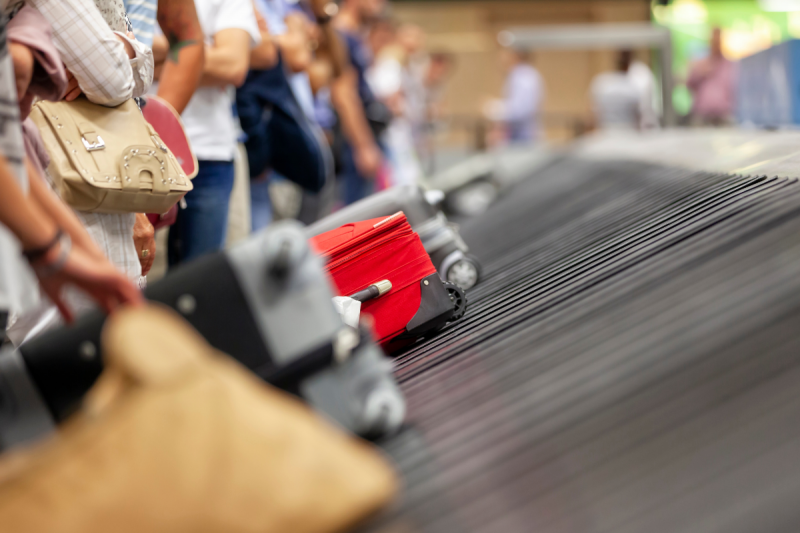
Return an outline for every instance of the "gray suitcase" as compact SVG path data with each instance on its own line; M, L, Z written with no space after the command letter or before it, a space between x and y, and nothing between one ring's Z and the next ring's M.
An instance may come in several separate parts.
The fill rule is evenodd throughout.
M453 283L468 291L480 281L481 266L478 260L469 253L469 248L461 237L456 226L450 223L437 205L443 196L435 191L427 193L417 186L402 186L382 191L336 212L315 223L307 228L307 236L313 237L338 228L344 225L374 218L391 216L399 211L403 211L415 232L420 236L421 240L443 280Z
M319 258L310 251L302 226L293 222L281 222L228 251L203 258L178 269L146 290L146 297L178 310L215 348L230 355L271 384L298 395L341 426L361 436L377 438L395 432L403 422L406 405L392 373L392 365L366 330L357 331L344 324L332 305L332 290ZM105 317L98 312L84 316L72 326L61 328L30 341L17 350L5 350L0 357L0 443L5 447L37 437L71 414L102 371L99 337Z

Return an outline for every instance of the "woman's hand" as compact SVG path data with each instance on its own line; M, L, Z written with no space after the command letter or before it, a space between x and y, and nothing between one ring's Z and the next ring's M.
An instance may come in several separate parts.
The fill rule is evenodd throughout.
M156 252L155 231L153 226L145 214L136 214L136 220L134 226L134 242L142 269L142 276L146 276L149 272L153 265Z
M68 84L67 85L67 89L65 95L64 100L68 101L72 101L82 94L82 91L79 85L77 80L71 72L67 69L66 71Z
M39 278L41 288L58 309L67 322L71 323L75 316L63 300L62 291L67 286L73 286L83 291L96 301L105 312L110 313L121 305L139 305L143 303L143 296L135 286L106 259L87 254L82 248L75 247L70 249L60 270L51 274L43 273L49 265L57 263L63 253L62 244L57 244L40 261L36 261L34 270Z

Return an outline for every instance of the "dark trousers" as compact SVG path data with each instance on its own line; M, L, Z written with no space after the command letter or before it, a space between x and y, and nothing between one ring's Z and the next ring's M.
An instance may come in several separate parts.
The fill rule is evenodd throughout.
M201 256L222 250L225 244L230 198L234 182L234 165L232 161L199 161L199 172L192 182L194 187L186 196L186 209L179 209L176 223L170 228L168 258L170 266L189 261Z

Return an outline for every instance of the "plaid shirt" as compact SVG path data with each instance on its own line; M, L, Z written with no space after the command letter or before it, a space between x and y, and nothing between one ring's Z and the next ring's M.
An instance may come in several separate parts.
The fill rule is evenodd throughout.
M75 76L88 99L98 104L117 105L132 97L144 94L152 83L153 73L153 59L151 50L140 42L128 40L136 52L136 57L129 60L123 45L113 33L125 37L127 25L121 3L117 6L109 3L109 9L118 8L120 16L114 17L117 23L112 31L93 0L27 0L48 19L53 27L54 41L66 66ZM140 281L141 267L133 240L134 214L104 214L79 212L78 216L87 230L113 264L135 282Z
M123 27L111 29L101 15L93 0L28 0L30 4L38 9L53 27L54 43L66 66L78 81L81 89L89 100L100 105L116 106L131 98L145 94L152 83L154 65L151 49L140 42L128 39ZM136 53L133 59L128 58L124 45L115 37L114 33L123 37L130 43Z

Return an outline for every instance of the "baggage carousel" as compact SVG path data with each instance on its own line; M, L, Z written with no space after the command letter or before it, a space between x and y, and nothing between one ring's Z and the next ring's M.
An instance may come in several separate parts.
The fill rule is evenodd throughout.
M463 224L462 235L485 265L484 282L470 292L468 316L439 335L408 350L396 359L396 372L409 403L409 422L402 434L380 444L400 470L405 488L395 507L364 530L378 532L617 532L787 532L800 530L800 303L800 188L797 179L680 169L644 161L571 156L558 160L512 188L484 214Z

